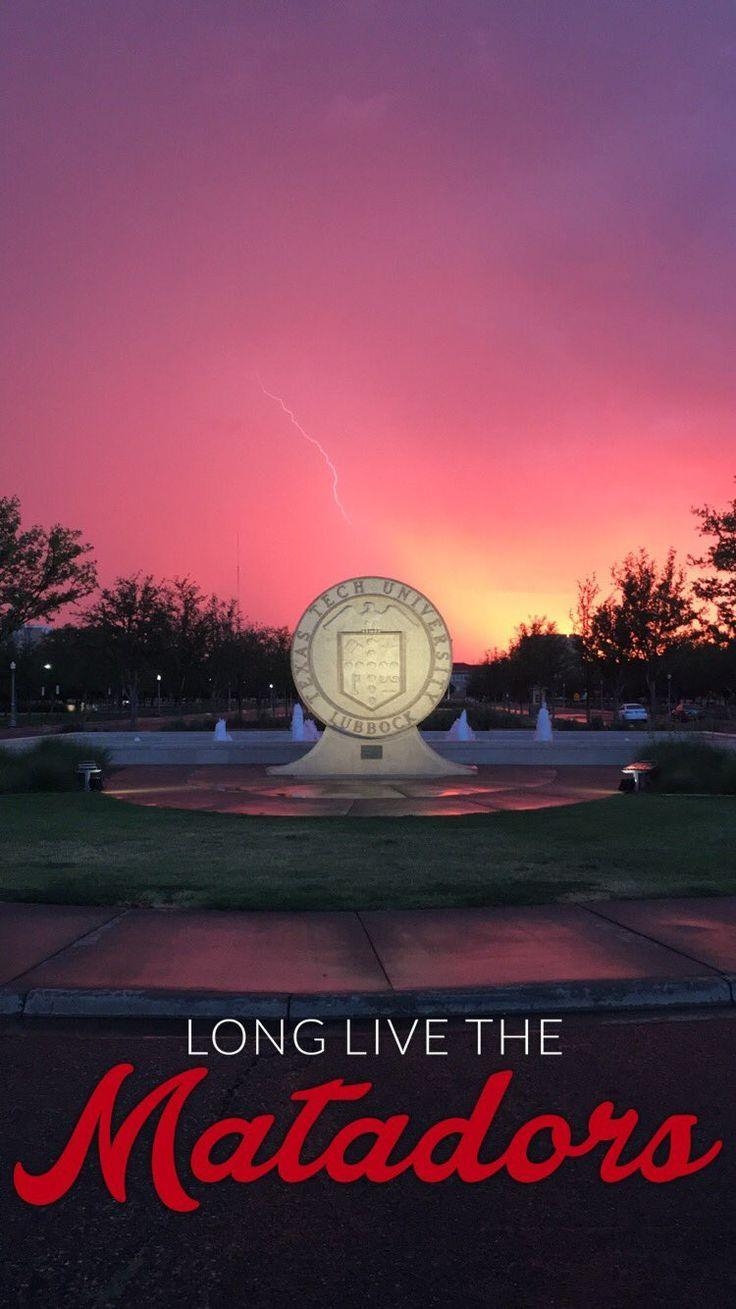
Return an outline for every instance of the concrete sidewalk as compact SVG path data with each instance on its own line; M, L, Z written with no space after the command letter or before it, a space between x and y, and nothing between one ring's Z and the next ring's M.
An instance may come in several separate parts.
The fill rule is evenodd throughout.
M736 897L591 903L511 908L306 913L191 911L15 904L0 905L0 1013L30 1016L146 1016L335 1017L369 1015L496 1013L732 1004L736 1002Z

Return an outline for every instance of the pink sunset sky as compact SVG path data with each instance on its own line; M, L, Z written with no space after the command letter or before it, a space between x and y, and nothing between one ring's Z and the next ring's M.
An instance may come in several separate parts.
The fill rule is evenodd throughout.
M567 630L578 578L594 569L605 582L610 564L631 548L694 550L698 542L690 506L732 497L736 384L736 10L716 0L544 0L345 0L123 0L27 0L3 7L3 415L0 493L21 495L25 518L80 527L95 547L102 581L137 570L194 576L206 590L234 594L239 534L242 608L254 619L292 625L313 595L343 577L367 572L399 577L428 593L449 620L458 658L475 659L531 613L547 614ZM335 464L348 523L333 499L330 469L260 384L286 402Z

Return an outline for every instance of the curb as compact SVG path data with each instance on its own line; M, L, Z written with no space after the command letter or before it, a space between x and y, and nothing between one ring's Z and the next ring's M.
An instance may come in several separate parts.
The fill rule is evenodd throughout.
M734 1005L734 995L728 978L712 974L673 981L665 979L642 980L630 979L610 983L597 980L470 988L441 988L405 991L289 995L285 993L201 993L128 989L36 988L25 994L8 990L0 993L0 1015L34 1018L156 1018L219 1017L299 1019L303 1018L394 1017L424 1015L454 1016L487 1014L577 1012L698 1008Z
M288 1016L289 994L272 994L198 993L141 990L38 988L28 992L24 999L20 997L23 1017L82 1017L120 1018L136 1017L216 1017L243 1016L257 1018L279 1018Z
M612 983L585 980L555 983L530 983L512 986L489 986L474 988L438 988L373 994L292 996L289 1008L289 1018L311 1017L340 1018L367 1016L462 1015L608 1011L624 1009L652 1009L732 1005L734 999L727 979L712 975L675 981L661 980L642 981L633 979Z

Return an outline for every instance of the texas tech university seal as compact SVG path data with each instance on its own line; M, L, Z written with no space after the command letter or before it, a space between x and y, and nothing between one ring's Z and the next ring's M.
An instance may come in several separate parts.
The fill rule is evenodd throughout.
M475 768L442 757L423 739L417 728L442 698L450 680L452 665L451 641L447 626L433 603L418 590L399 581L381 577L357 577L333 585L310 604L299 621L292 643L292 671L297 692L314 716L326 726L319 740L302 756L268 770L272 774L315 780L406 777L441 777L475 772Z
M292 672L298 693L315 717L335 731L375 742L404 732L422 722L445 694L452 671L451 639L446 625L434 604L418 590L397 580L378 577L359 577L338 583L321 594L308 607L299 622L292 646Z

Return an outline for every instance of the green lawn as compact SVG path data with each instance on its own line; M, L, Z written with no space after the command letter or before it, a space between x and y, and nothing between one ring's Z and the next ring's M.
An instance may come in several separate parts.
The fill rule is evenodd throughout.
M278 909L412 907L538 903L572 899L735 893L736 887L736 803L733 798L654 795L624 796L555 809L446 818L280 819L136 807L100 794L16 794L0 797L0 899L77 903L110 903Z

